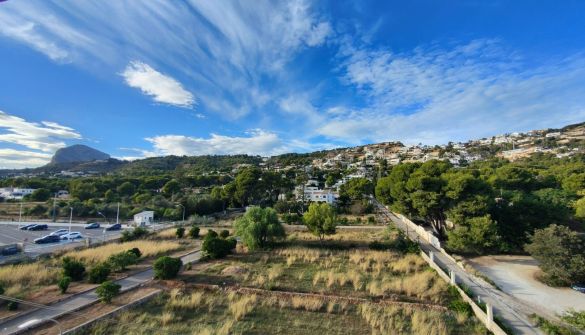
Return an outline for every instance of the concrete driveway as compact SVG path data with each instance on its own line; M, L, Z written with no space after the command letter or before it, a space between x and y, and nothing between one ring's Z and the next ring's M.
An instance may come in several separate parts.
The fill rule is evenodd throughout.
M535 306L551 314L561 314L567 310L572 308L576 310L585 310L585 294L573 290L569 288L558 288L550 287L538 281L535 277L539 270L538 265L536 260L529 256L502 255L500 256L484 256L471 259L469 262L474 268L483 273L492 280L505 292L527 303Z

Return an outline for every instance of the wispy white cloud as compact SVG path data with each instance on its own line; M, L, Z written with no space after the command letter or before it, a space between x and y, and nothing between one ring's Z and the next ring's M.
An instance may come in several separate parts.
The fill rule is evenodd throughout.
M8 149L0 149L0 169L13 169L28 168L43 165L49 162L51 158L51 154L39 152L22 150Z
M553 60L535 67L524 66L524 62L516 53L506 50L495 40L478 40L450 48L420 47L409 53L394 53L388 50L363 47L346 44L341 48L340 57L344 60L339 72L346 85L353 87L367 102L367 107L335 109L346 111L339 115L334 115L317 130L322 135L354 143L365 141L380 141L400 139L409 143L442 143L452 140L463 140L515 130L527 130L540 127L555 127L585 119L585 58L581 54L569 59Z
M81 139L81 135L74 129L52 122L45 121L39 122L30 122L22 118L0 111L0 143L6 143L17 148L22 147L27 149L0 148L0 168L11 168L34 167L48 163L53 153L60 148L66 146L65 140Z
M266 131L259 129L248 131L247 136L228 136L216 134L212 134L207 138L201 138L178 135L164 135L145 139L153 145L153 151L146 151L141 153L145 156L178 155L187 155L191 156L195 155L222 154L244 154L268 156L295 151L305 151L314 149L316 145L300 141L284 141L275 133Z
M127 84L132 87L140 89L143 93L152 97L155 101L181 107L185 107L189 108L193 106L195 102L195 97L183 87L181 83L169 76L161 73L157 71L147 64L139 61L131 61L122 74Z
M25 119L0 111L0 142L8 143L23 146L32 149L51 153L66 145L64 140L77 139L81 139L81 135L73 129L53 122L44 121L39 123L26 121Z

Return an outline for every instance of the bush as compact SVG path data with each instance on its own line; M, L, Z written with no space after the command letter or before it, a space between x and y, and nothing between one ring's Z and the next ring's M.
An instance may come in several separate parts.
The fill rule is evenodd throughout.
M61 277L57 284L62 294L65 294L70 284L71 280L71 278L67 276L62 276L64 277Z
M138 258L139 258L143 255L142 254L139 248L135 247L135 248L130 249L126 252L133 253Z
M193 239L195 239L199 237L200 229L199 227L193 226L192 226L189 231L189 236Z
M4 287L1 283L0 285L0 295L4 295L5 291Z
M203 242L202 249L205 255L213 259L222 258L228 255L236 246L237 242L234 238L225 239L207 235Z
M7 305L7 309L10 311L14 311L18 309L18 303L14 301L10 301Z
M392 248L392 244L390 243L386 243L378 241L374 241L370 243L369 243L368 247L373 250L382 251L388 250Z
M574 283L585 282L585 240L576 232L565 226L555 225L550 225L549 227L535 230L534 234L530 238L530 243L524 248L539 262L539 266L544 273L543 280L550 285L559 286L565 286Z
M175 235L176 233L177 238L182 238L184 237L185 229L184 227L178 227L176 230Z
M74 281L79 281L83 279L85 272L85 267L83 263L70 257L64 257L62 260L63 275L69 277Z
M96 284L100 284L107 280L108 277L111 271L110 265L107 263L100 263L90 269L89 274L89 282L92 283Z
M208 237L218 237L218 236L217 232L213 231L215 230L209 229L205 237L207 238Z
M142 227L137 227L132 230L124 230L122 233L121 240L122 242L126 242L139 239L147 236L151 233L146 228Z
M224 230L221 231L219 235L220 237L225 239L226 238L230 235L229 231L224 229Z
M96 289L96 293L98 297L102 302L106 303L110 303L115 296L119 294L121 287L122 286L111 281L105 281Z
M182 265L182 260L179 258L173 258L168 256L164 256L158 258L153 265L154 270L155 278L162 279L170 279L175 278L178 274Z
M133 252L125 251L110 256L107 261L111 267L112 271L125 271L128 266L136 264L139 258Z

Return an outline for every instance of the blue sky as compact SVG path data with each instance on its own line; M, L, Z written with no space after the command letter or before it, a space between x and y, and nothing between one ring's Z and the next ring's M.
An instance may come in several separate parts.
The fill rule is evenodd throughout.
M397 140L410 144L435 144L478 138L507 132L556 127L585 120L585 3L581 1L314 1L248 1L160 0L138 1L10 0L0 3L0 168L43 166L58 147L78 143L86 144L115 156L128 159L172 154L186 155L242 153L268 155Z

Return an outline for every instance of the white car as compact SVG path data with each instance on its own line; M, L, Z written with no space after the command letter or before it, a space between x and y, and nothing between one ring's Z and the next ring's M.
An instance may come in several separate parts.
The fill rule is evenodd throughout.
M60 229L58 230L57 230L49 234L50 235L56 236L60 236L60 237L64 235L69 233L69 230L67 229Z
M83 238L82 234L79 232L70 232L72 233L67 233L61 236L61 239L66 240L71 240Z

